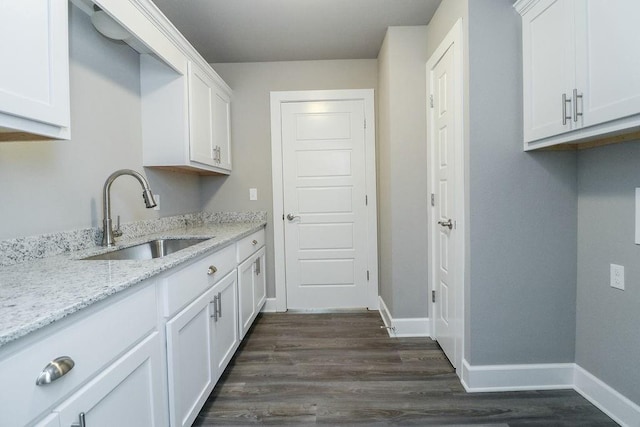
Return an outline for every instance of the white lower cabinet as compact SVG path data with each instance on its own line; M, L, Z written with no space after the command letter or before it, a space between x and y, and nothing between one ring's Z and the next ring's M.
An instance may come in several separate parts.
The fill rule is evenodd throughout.
M266 296L266 281L264 272L265 258L265 249L263 247L238 266L239 312L239 320L241 332L241 337L244 337L264 304Z
M161 361L162 352L158 332L155 332L144 340L115 362L109 365L91 381L53 411L58 414L61 426L83 425L82 418L87 426L96 427L105 426L133 427L161 425L165 422L162 389L159 385L162 376Z
M237 316L237 286L236 271L234 270L206 291L174 317L166 325L170 417L172 426L190 426L194 420L238 346L239 342L236 322Z

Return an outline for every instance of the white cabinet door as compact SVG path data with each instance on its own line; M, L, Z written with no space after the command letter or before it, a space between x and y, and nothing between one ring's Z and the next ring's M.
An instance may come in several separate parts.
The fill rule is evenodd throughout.
M640 56L637 51L640 44L640 32L637 28L637 21L640 14L640 3L636 0L579 0L576 9L576 33L577 83L576 87L583 98L578 107L583 113L584 126L594 125L640 113Z
M193 63L189 63L189 110L190 152L191 160L213 166L215 166L214 137L213 131L214 125L213 103L215 95L213 85L209 78L198 66Z
M213 361L213 339L212 322L215 291L211 288L203 294L166 324L168 377L170 416L170 426L191 426L202 406L215 385L216 377L216 371Z
M525 143L570 131L574 125L570 117L572 90L575 86L574 31L574 2L565 0L541 0L523 18L522 26L523 36L523 57L524 135ZM568 101L563 102L563 93Z
M265 251L265 248L263 247L251 256L238 267L239 312L239 320L241 336L243 338L251 326L253 322L263 305L266 299Z
M190 150L191 160L225 170L231 170L230 109L230 99L228 94L224 92L208 74L193 63L189 63L189 86Z
M231 143L230 120L230 108L231 104L229 95L216 85L213 100L213 124L214 150L217 150L217 157L213 156L216 166L231 171Z
M238 318L237 275L235 269L213 287L215 301L214 322L213 328L214 332L213 346L214 362L216 369L216 382L222 374L238 347L240 340L238 330Z
M4 127L20 131L54 137L68 137L68 129L70 122L69 95L68 14L68 0L21 0L21 1L0 1L0 50L3 64L0 68L0 128Z
M256 315L261 310L266 300L266 276L265 272L266 262L265 248L264 247L258 251L255 256L254 279L254 285L253 290L254 296L254 300Z
M254 296L254 278L256 265L254 256L252 256L238 266L238 281L239 303L239 319L240 335L242 339L250 327L256 315Z
M162 374L161 361L162 351L158 332L154 332L122 357L108 366L90 382L53 411L59 414L60 425L69 426L78 422L82 413L87 425L94 427L105 426L132 427L166 425L163 407L164 401L160 379Z

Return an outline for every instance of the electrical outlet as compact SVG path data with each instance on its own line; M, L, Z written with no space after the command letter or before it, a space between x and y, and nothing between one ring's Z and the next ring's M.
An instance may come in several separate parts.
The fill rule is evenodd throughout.
M249 195L250 199L248 200L252 201L256 201L258 198L257 192L257 188L250 188L249 191Z
M153 195L156 205L153 209L153 210L158 211L160 210L160 195L156 194Z
M621 290L625 290L624 277L624 266L614 264L610 264L610 286Z

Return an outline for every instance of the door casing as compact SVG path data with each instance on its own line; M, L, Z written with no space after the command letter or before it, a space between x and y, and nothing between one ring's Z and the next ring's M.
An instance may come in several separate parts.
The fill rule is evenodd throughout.
M270 93L272 166L274 241L274 255L276 294L276 311L283 312L287 310L286 291L284 230L284 209L282 147L281 103L293 102L364 100L366 126L365 137L365 154L366 192L368 200L366 209L367 215L367 259L369 275L368 305L369 309L378 309L378 276L376 172L375 149L375 124L374 89L359 89L357 90L322 90L300 91L274 91Z
M464 174L465 166L463 91L464 78L463 69L463 27L461 19L456 22L427 62L426 70L427 88L427 103L434 90L431 72L448 49L454 49L454 70L456 82L453 107L456 120L456 126L454 140L455 153L454 157L456 165L454 181L455 187L455 211L452 215L456 222L455 235L456 256L458 261L455 272L457 285L455 291L455 320L456 352L453 364L457 367L456 371L459 377L462 371L462 360L464 353L464 318L465 312L464 289L466 257L465 221L466 215L465 195L466 191ZM429 273L428 282L429 295L436 290L436 278L435 247L436 241L433 237L438 230L436 209L429 204L428 231L429 241L428 250L428 269ZM437 142L432 135L433 128L432 109L427 104L427 122L428 126L427 147L427 155L429 171L427 181L430 194L437 194L437 183L435 177L435 172L437 168L433 145ZM431 335L434 339L437 335L435 327L436 322L434 317L431 322ZM434 316L436 302L430 302L430 317Z

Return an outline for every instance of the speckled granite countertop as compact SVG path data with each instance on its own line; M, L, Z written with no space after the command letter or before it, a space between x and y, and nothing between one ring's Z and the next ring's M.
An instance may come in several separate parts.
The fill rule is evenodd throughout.
M84 257L109 251L104 248L97 246L81 250L0 267L0 347L82 309L180 264L225 246L262 228L267 221L256 220L249 222L225 223L209 223L187 226L149 234L130 239L120 238L115 249L129 246L159 238L180 238L203 237L210 239L161 258L143 261L123 260L115 261L79 260Z

